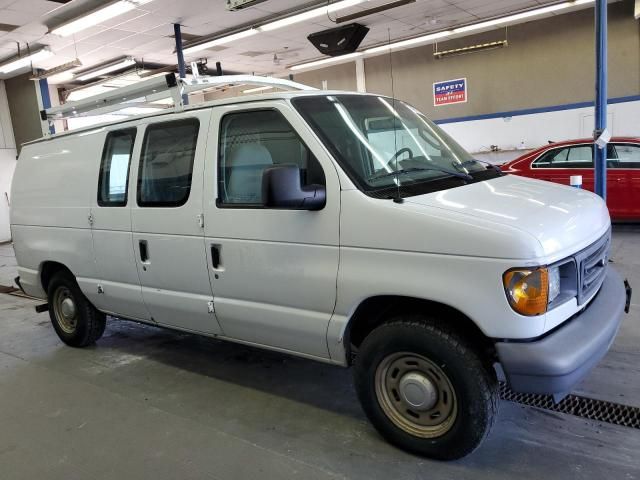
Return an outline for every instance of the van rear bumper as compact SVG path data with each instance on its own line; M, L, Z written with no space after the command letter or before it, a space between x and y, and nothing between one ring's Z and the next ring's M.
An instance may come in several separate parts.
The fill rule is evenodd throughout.
M35 298L46 299L47 295L42 288L40 281L40 275L38 271L21 267L18 267L18 272L20 281L19 286L24 293Z
M516 392L524 393L551 394L557 399L562 398L572 390L606 354L614 340L622 320L625 307L629 303L630 291L616 271L610 265L600 290L587 307L559 329L539 340L530 342L516 342L502 341L496 343L497 353L511 389Z
M18 287L22 293L26 293L25 292L20 282L20 276L18 276L14 278L14 282Z

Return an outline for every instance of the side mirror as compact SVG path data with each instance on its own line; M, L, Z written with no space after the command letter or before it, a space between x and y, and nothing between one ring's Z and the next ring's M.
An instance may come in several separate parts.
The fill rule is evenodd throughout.
M313 185L302 187L300 171L299 166L289 164L270 167L264 170L262 180L262 193L265 207L304 210L321 210L326 205L326 190L324 186L320 185Z

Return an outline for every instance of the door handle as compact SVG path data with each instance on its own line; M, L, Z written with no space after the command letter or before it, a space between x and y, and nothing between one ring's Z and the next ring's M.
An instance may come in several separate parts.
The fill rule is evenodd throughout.
M146 240L140 240L139 242L140 258L141 262L144 263L148 263L149 259L148 244Z
M211 245L211 255L212 267L215 269L219 269L220 265L220 245Z

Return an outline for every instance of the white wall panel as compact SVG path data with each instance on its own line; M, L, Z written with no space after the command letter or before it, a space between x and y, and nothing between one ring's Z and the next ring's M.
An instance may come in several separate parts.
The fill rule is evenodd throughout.
M4 81L0 80L0 149L9 148L15 149L15 143L10 113L6 93Z
M9 199L12 178L16 164L16 149L6 149L0 148L0 243L7 241L11 239L9 224Z
M4 82L0 79L0 243L10 240L9 215L9 198L11 186L11 182L16 164L16 152L13 131Z
M541 146L550 141L592 137L594 108L589 107L500 118L495 118L448 123L444 121L440 125L466 149L474 153L490 151L491 145L497 145L502 151L510 151L518 149L529 149ZM614 136L633 136L640 137L640 101L611 104L608 108L609 129Z

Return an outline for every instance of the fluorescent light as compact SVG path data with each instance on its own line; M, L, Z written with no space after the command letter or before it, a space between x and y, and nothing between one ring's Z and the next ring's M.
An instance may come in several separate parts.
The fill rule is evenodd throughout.
M478 23L453 29L453 33L463 33L471 31L478 30L506 23L514 22L528 18L566 9L575 6L593 2L595 0L576 0L574 1L566 2L530 10L515 14Z
M210 48L215 46L220 45L251 36L257 34L259 30L253 29L247 29L249 30L242 31L226 36L214 39L210 41L185 48L184 48L183 52L186 54L192 53Z
M106 6L93 11L83 16L57 27L50 32L54 34L65 37L99 24L105 21L125 13L152 1L153 0L119 0Z
M25 56L11 60L6 63L0 65L0 73L8 73L22 68L28 66L32 63L51 56L54 54L46 47L35 52Z
M372 54L384 52L393 49L397 48L401 48L418 44L441 38L449 36L453 34L453 32L449 30L427 35L426 35L388 44L375 47L365 50L365 54Z
M363 52L355 52L353 53L339 56L335 57L330 57L319 60L297 65L290 67L290 70L297 70L314 67L331 63L338 62L355 58L363 55Z
M82 66L81 61L77 58L72 61L62 64L47 70L40 70L34 75L29 80L39 80L47 78L51 79L55 77L57 79L70 77L66 79L69 79L74 76L69 72L72 70Z
M246 94L257 93L275 88L271 86L261 86L263 87L258 87L245 90L241 93Z
M437 49L433 52L433 56L438 59L451 56L460 55L468 53L499 48L506 47L508 46L508 40L498 40L500 41L489 42L481 44L470 45L463 47L453 49L443 50L438 51Z
M216 46L228 43L251 36L261 32L265 32L275 30L280 28L312 19L366 2L371 0L342 0L329 5L313 9L302 13L264 24L255 28L245 30L198 44L184 48L183 53L190 54Z
M81 81L85 81L105 74L125 68L132 65L136 65L136 61L132 58L128 57L119 61L91 71L78 74L77 79Z
M305 12L268 23L259 27L259 31L270 31L315 18L347 8L354 6L369 0L343 0L329 5L313 9Z
M69 81L70 81L74 78L74 74L71 72L66 71L68 72L62 72L48 77L48 82L52 84L56 84L63 83Z

